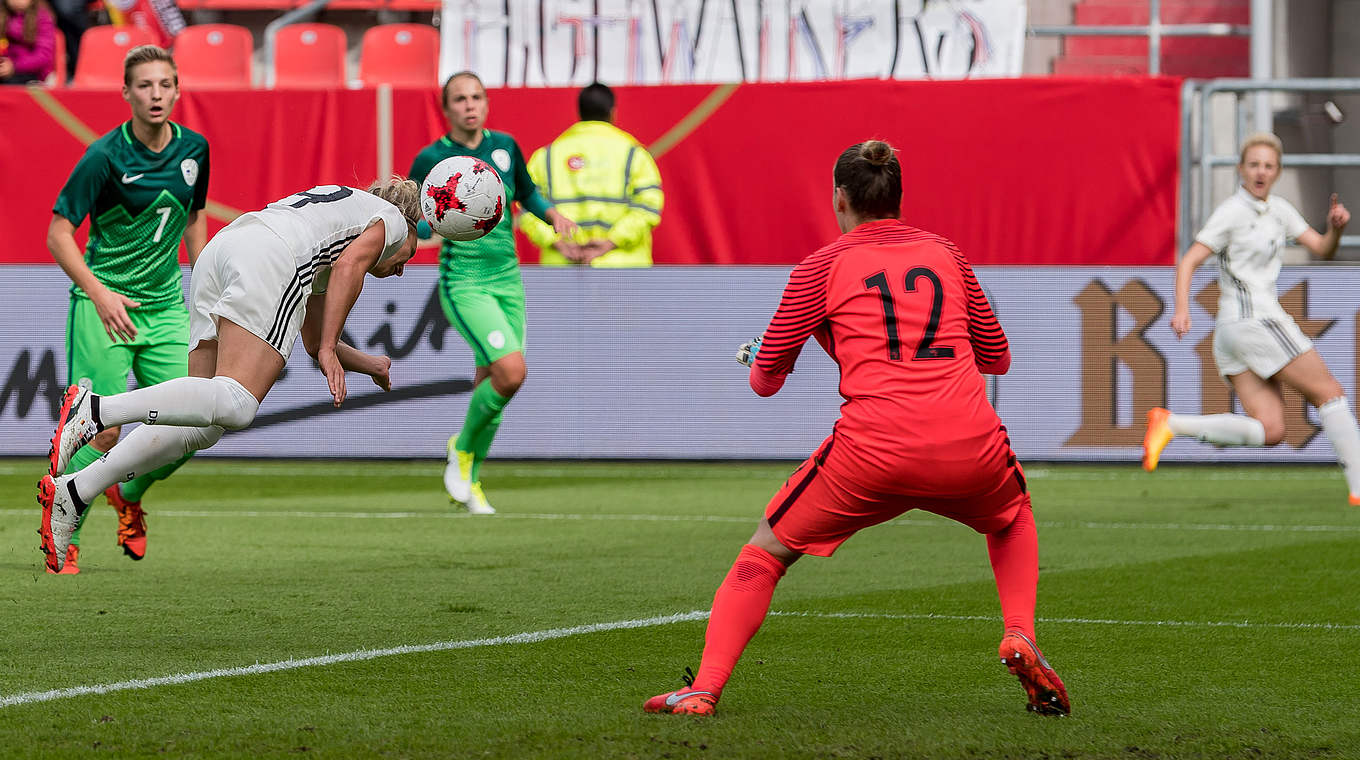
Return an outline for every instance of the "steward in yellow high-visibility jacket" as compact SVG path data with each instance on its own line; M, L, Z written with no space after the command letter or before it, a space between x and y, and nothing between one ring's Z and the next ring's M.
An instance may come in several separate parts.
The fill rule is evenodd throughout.
M551 227L530 214L521 215L521 228L540 250L542 266L588 265L594 267L647 267L652 265L652 230L659 222L664 199L660 174L652 157L634 137L613 125L614 99L609 87L596 83L583 89L578 102L582 120L569 128L551 143L531 154L527 170L545 199L577 223L577 231L571 240L562 240Z

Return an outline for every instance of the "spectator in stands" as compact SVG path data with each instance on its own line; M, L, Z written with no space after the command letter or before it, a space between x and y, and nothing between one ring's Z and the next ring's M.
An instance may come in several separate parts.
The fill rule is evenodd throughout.
M660 221L663 198L660 173L653 158L633 136L613 125L616 113L615 96L610 88L596 81L582 89L578 97L579 120L548 145L534 152L528 163L528 172L548 202L566 208L579 227L572 237L559 236L552 227L528 214L521 218L521 230L542 249L540 262L543 266L643 267L652 266L652 230Z
M1315 232L1288 201L1269 193L1281 172L1282 142L1271 133L1249 136L1242 148L1238 168L1242 183L1236 193L1218 206L1176 266L1174 313L1169 324L1179 339L1190 331L1190 286L1194 271L1213 255L1218 258L1220 294L1212 347L1218 371L1240 400L1246 414L1182 415L1159 408L1149 410L1142 467L1154 471L1164 448L1177 435L1191 436L1218 446L1274 446L1285 436L1284 385L1298 390L1316 409L1320 426L1333 445L1348 482L1350 504L1360 506L1360 432L1343 390L1307 337L1278 302L1276 282L1281 266L1280 250L1290 238L1323 259L1333 257L1350 214L1333 193L1327 215L1328 233Z
M4 0L0 5L0 83L13 84L44 81L55 69L55 32L53 15L40 0Z
M66 45L66 70L69 76L74 76L81 38L90 25L89 3L85 0L50 0L54 12L57 29L63 35ZM58 86L66 83L59 82Z

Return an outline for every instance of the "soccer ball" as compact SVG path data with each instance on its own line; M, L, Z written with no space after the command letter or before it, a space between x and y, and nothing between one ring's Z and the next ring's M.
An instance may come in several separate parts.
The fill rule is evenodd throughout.
M435 232L446 239L457 241L468 241L480 238L488 233L501 221L506 203L505 189L497 172L487 163L469 156L455 156L444 159L434 166L426 177L421 188L421 208L423 214Z

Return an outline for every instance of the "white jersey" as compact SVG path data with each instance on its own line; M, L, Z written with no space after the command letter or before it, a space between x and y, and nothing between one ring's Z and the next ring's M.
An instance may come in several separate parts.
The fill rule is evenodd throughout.
M1231 321L1256 318L1273 319L1287 316L1278 301L1276 282L1281 268L1281 250L1287 240L1295 239L1310 227L1301 215L1288 201L1273 194L1263 201L1255 198L1242 187L1218 206L1195 239L1218 255L1220 295L1217 321Z
M396 206L366 191L337 185L321 185L269 204L264 210L247 213L242 216L262 223L281 238L292 253L296 270L294 287L318 295L326 291L331 266L347 245L375 221L383 220L385 229L385 244L378 261L385 260L402 248L408 233L408 222Z

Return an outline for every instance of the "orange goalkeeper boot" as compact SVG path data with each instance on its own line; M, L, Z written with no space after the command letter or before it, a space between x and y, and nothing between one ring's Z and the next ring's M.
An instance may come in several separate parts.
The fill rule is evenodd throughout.
M1071 713L1070 704L1063 682L1049 665L1036 645L1026 636L1018 631L1012 630L1007 632L1000 643L998 651L1001 661L1013 675L1017 676L1026 692L1028 699L1027 710L1044 715L1065 716Z
M718 696L710 692L693 689L693 673L687 666L683 680L686 684L685 688L652 697L645 702L643 708L645 712L654 713L686 714L697 715L710 715L714 713Z
M145 520L145 514L141 507L140 501L129 501L123 498L118 484L113 484L104 493L107 501L118 513L118 523L116 545L123 547L125 554L135 560L141 560L145 556L147 542Z

